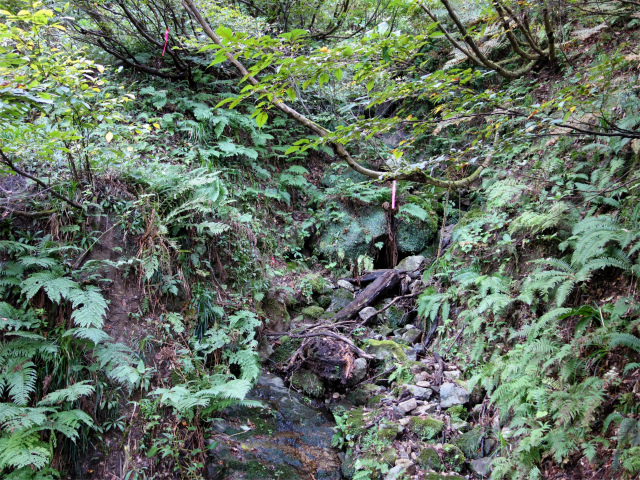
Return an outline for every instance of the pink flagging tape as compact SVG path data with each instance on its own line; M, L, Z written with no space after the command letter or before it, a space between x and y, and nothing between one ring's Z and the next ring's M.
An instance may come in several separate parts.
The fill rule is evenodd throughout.
M396 189L396 180L393 180L392 185L392 196L391 209L394 210L395 208Z
M167 26L165 33L165 42L162 54L163 57L165 54L166 49L168 41L169 33L169 29Z

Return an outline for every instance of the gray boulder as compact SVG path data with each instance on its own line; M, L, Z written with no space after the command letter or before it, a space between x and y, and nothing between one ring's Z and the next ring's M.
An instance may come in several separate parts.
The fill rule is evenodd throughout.
M469 401L470 392L464 388L454 383L443 383L440 388L440 402L441 408L448 408L455 405L461 405Z

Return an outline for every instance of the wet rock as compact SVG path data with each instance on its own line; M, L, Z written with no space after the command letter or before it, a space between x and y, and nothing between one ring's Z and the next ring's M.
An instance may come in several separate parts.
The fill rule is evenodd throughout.
M325 295L331 293L332 289L330 282L325 279L321 274L317 273L313 273L308 275L302 279L302 282L310 286L313 294L318 295Z
M411 348L408 348L405 352L406 356L408 361L414 362L417 361L417 356L416 351Z
M377 314L377 310L373 307L366 307L359 312L359 317L362 321L363 322L367 322L371 320L375 320L375 318Z
M384 478L384 480L396 480L400 478L404 474L405 470L403 466L402 465L398 465L396 466L395 466L389 470Z
M410 391L411 395L418 400L428 400L431 396L433 392L431 389L421 387L414 385L404 385L402 389Z
M314 319L314 320L320 318L320 317L325 311L322 307L315 305L304 308L301 313L307 318Z
M341 465L341 469L342 475L346 478L352 478L355 473L355 458L350 451L346 453L348 454L345 455Z
M349 282L341 279L337 281L337 283L338 287L343 288L351 292L353 292L356 290L355 289L354 285Z
M471 461L471 466L474 472L478 475L482 477L489 477L492 469L491 467L492 457L484 457Z
M417 357L419 355L424 355L426 354L426 350L423 344L419 343L415 343L417 344L413 345L412 350L416 353Z
M395 269L395 270L403 272L412 273L417 271L424 267L426 263L426 258L421 255L413 255L405 258L399 262Z
M456 421L452 420L451 427L451 429L459 431L463 431L468 429L469 425L466 421L462 420L458 420Z
M379 325L381 326L377 327L377 330L380 335L381 336L385 337L389 336L392 332L392 329L390 328L386 325Z
M465 463L466 459L463 453L456 445L450 444L444 444L443 446L444 458L446 462L451 464L455 466L461 467Z
M394 329L402 325L403 322L406 321L405 312L400 308L394 304L383 312L383 317L384 323L392 329ZM388 305L392 300L390 299L382 303L382 308Z
M319 306L325 309L329 307L331 303L332 299L331 295L323 294L324 295L320 295L317 299L317 302Z
M254 480L270 478L307 479L313 474L318 478L337 480L341 478L340 470L341 462L336 452L330 447L334 424L321 412L304 405L299 394L286 388L281 379L272 375L263 375L248 396L249 400L259 400L266 408L262 409L234 406L222 411L221 415L230 427L225 433L234 437L217 437L218 445L211 451L207 467L207 478L231 480L248 479ZM242 428L247 426L247 418L255 427L244 432Z
M454 473L448 473L444 474L429 472L422 478L425 480L466 480L466 477L463 477Z
M440 404L442 408L448 408L455 405L460 405L468 402L470 394L466 389L454 383L443 383L440 388Z
M403 413L406 414L418 407L415 397L410 399L405 401L398 404L397 408Z

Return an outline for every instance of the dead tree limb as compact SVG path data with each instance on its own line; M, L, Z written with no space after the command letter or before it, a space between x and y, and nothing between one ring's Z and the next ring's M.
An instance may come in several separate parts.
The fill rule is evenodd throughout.
M38 178L33 176L16 166L13 162L5 153L1 148L0 150L0 156L2 159L2 163L3 163L16 173L20 175L33 181L42 187L48 189L49 187L46 183ZM84 208L80 204L58 193L54 190L51 190L51 194L57 198L65 202L74 208L79 209Z

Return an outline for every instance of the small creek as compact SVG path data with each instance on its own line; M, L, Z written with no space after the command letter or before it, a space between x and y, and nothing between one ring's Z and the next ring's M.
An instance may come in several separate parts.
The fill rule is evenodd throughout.
M213 424L212 437L218 443L211 453L207 478L212 480L267 479L290 480L337 480L343 478L340 470L341 462L337 450L330 447L334 424L325 412L305 405L300 395L284 386L282 379L272 374L263 374L247 398L263 402L265 409L236 406L226 409Z

